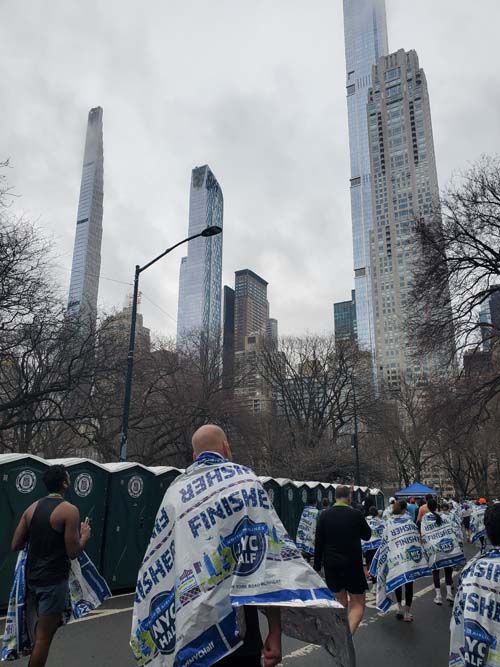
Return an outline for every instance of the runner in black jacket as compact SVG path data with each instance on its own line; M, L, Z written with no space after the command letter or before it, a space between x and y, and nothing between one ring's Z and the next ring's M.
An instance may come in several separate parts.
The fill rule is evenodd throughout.
M334 506L322 512L318 522L316 534L314 566L316 571L320 571L323 564L326 582L341 604L349 608L348 616L351 633L354 634L363 617L365 606L365 593L368 588L363 567L361 541L371 539L371 530L362 513L351 507L351 492L348 486L338 486L335 493L336 501Z

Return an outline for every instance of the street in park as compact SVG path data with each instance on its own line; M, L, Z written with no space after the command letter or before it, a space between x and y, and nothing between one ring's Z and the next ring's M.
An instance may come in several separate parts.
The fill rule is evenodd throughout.
M428 577L417 582L415 588L416 594L412 609L416 620L412 623L397 621L394 606L388 614L382 614L375 607L373 594L369 593L365 618L354 640L358 667L389 667L399 665L407 667L442 667L447 664L449 641L449 623L452 609L444 604L440 608L433 603L432 579ZM127 594L114 597L89 616L60 630L54 641L50 659L50 667L89 667L137 667L128 644L132 618L133 594ZM332 667L332 660L324 649L283 637L283 666L288 667ZM25 667L29 664L27 659L15 663L21 667ZM265 637L266 622L261 618L262 633ZM1 618L0 633L5 619Z

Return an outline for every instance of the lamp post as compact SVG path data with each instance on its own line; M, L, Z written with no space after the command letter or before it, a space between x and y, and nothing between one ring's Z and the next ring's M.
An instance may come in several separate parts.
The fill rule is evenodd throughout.
M119 461L126 461L127 455L128 433L128 427L132 387L136 326L139 278L140 274L166 255L181 245L198 237L209 237L220 234L223 231L221 227L213 225L206 228L200 233L190 236L168 248L158 256L143 266L136 265L134 277L134 288L132 306L129 346L127 358L127 369L122 418L122 426L120 440L120 444Z
M351 382L353 394L353 419L354 431L351 436L351 447L355 450L356 472L356 483L359 487L361 485L360 470L359 449L358 444L358 433L357 412L356 389L355 391L354 375L355 374L351 373Z

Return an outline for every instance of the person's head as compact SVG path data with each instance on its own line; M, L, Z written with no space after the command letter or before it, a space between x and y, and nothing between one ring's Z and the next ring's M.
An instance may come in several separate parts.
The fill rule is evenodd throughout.
M335 490L335 497L336 501L345 503L350 504L351 502L351 490L349 486L339 485Z
M47 489L48 493L59 493L64 495L69 487L70 481L68 472L64 465L58 465L60 464L50 466L43 475L43 481Z
M425 504L425 502L423 498L419 498L418 501L418 506L421 507Z
M435 517L436 523L439 527L441 525L442 521L442 519L438 513L437 515L437 506L438 508L437 502L435 498L431 497L427 502L427 507L430 513Z
M485 530L488 538L492 545L496 547L500 546L500 503L495 503L487 508L484 517Z
M373 517L377 517L378 515L378 511L376 507L375 506L371 506L368 511L369 511L369 515Z
M487 500L484 498L479 498L479 502L478 500L479 505L485 505L487 504Z
M324 498L322 502L322 505L324 508L329 507L330 504L328 499L326 498Z
M407 509L407 505L406 501L402 500L401 500L394 502L393 509L393 515L404 515Z
M317 498L315 493L314 492L310 492L308 495L308 500L307 504L311 506L316 506L317 504Z
M393 497L390 497L389 502L390 505L393 505L396 501L397 500Z
M195 460L204 452L208 451L220 454L226 459L231 460L231 452L226 435L220 427L212 424L208 424L199 428L192 436L193 460Z
M429 501L433 499L433 496L431 494L428 494L425 496L425 500L428 505L428 503Z
M413 498L411 498L410 501L411 504L415 504L415 499Z

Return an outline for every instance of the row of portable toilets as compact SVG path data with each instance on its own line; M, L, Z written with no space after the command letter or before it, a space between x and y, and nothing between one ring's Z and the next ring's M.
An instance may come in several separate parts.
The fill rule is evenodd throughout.
M78 507L82 521L89 516L92 528L92 537L85 550L108 582L113 591L130 589L135 586L136 576L150 537L156 513L165 492L171 482L183 471L169 466L147 467L133 462L100 464L90 460L75 458L46 460L30 455L3 454L0 458L0 608L6 608L14 570L16 555L11 553L10 544L14 530L22 514L29 505L46 494L42 478L47 466L61 462L68 468L71 482L66 499ZM326 498L330 503L334 501L335 485L315 482L306 482L260 477L277 512L293 540L303 508L312 494L320 504ZM384 508L384 496L378 489L355 487L354 500L359 503L368 495L379 509Z

